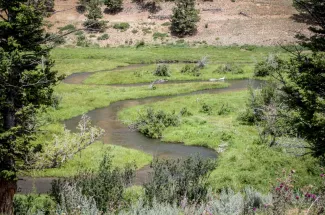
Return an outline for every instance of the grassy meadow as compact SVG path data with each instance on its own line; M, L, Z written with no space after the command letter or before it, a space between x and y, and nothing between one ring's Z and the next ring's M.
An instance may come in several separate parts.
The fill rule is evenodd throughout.
M292 169L296 170L298 177L296 183L300 185L311 183L318 184L318 168L315 161L309 156L298 158L288 154L280 148L271 148L265 145L257 144L258 134L256 127L242 124L238 117L244 110L248 95L247 91L226 93L187 96L179 98L174 98L152 104L138 106L122 110L119 114L121 120L130 124L136 121L140 114L142 114L149 108L156 110L161 110L171 113L175 111L177 113L185 107L191 114L191 116L181 116L181 122L179 126L175 127L167 127L163 132L162 141L171 142L181 142L187 145L197 145L211 148L217 150L223 148L224 152L220 153L218 157L218 165L211 175L210 180L212 187L219 189L226 187L230 187L236 190L240 190L248 186L252 186L265 191L269 190L271 182L274 182L276 178L282 174L282 170L290 171ZM210 113L201 112L203 104L207 105L212 108Z
M280 47L261 47L253 46L249 47L229 46L215 47L211 46L203 47L194 47L162 46L147 46L139 48L130 47L116 48L57 48L52 51L52 56L55 61L55 68L59 73L68 75L73 73L84 72L94 72L104 70L109 70L120 66L124 66L132 64L154 64L160 61L197 61L206 56L209 62L209 65L218 64L231 63L252 64L264 59L269 53L277 54L284 57L288 54Z
M62 83L55 87L55 94L60 102L58 107L49 108L47 112L39 117L46 123L42 128L45 132L39 135L34 143L50 144L54 134L59 134L64 131L62 121L86 113L91 110L107 106L113 102L129 99L134 99L155 96L173 95L207 89L228 87L228 83L215 82L168 83L161 85L156 85L156 89L150 89L149 84L144 86L108 86L112 84L125 84L150 82L158 79L177 80L207 80L211 78L243 79L252 77L255 62L265 59L269 53L275 53L285 58L289 56L279 47L205 47L193 48L173 46L146 46L137 49L133 47L117 48L57 48L52 51L52 56L56 63L55 68L59 74L70 74L82 72L95 72L81 84L70 84ZM254 126L242 125L237 116L243 111L247 97L247 91L228 93L211 95L207 94L179 97L162 102L121 110L119 115L120 119L129 123L135 121L138 116L138 111L143 111L147 108L162 109L168 112L174 111L178 112L185 107L191 112L192 116L183 117L180 126L167 128L163 133L162 141L181 142L187 145L198 145L218 150L222 146L226 146L224 152L219 155L217 169L211 174L210 181L213 187L219 189L228 186L239 189L247 185L251 185L262 190L268 190L270 181L274 180L283 169L295 169L300 177L298 183L314 182L316 163L309 157L295 158L280 149L272 149L265 146L256 144L257 132ZM150 163L152 156L140 151L114 146L114 142L104 145L100 142L96 142L74 157L60 168L28 172L27 174L36 177L60 177L71 176L84 168L96 168L103 153L108 150L113 157L113 165L119 167L135 160L138 169ZM189 74L183 74L179 72L185 64L169 64L171 77L160 77L152 75L159 61L197 61L205 56L208 58L208 65L200 71L201 75L197 77ZM236 74L230 73L222 74L215 71L224 64L232 64L242 69L244 73ZM133 64L148 64L138 68L109 71L113 69ZM203 103L209 105L212 111L208 114L201 111ZM220 110L227 107L226 113Z

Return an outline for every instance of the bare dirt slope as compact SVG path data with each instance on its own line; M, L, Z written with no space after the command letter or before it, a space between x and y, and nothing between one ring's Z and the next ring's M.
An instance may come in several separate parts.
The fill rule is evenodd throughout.
M268 45L289 44L295 41L294 36L297 32L308 33L306 24L297 22L291 17L298 12L292 7L292 0L237 0L233 2L230 0L215 0L212 2L205 2L198 0L197 7L200 11L201 20L198 24L198 31L196 35L190 37L182 38L186 41L191 43L202 42L215 45L230 45L237 44ZM114 46L125 44L133 44L143 39L146 43L168 43L176 41L180 39L170 35L169 27L161 24L168 22L168 18L161 20L156 17L171 15L174 3L170 2L162 3L160 11L155 14L151 14L147 11L140 10L139 6L129 0L124 0L124 11L114 15L104 14L103 20L109 21L108 26L110 26L105 33L109 34L110 38L107 40L99 42L103 46L107 45ZM55 8L57 12L48 19L54 24L52 30L72 23L78 27L82 27L82 22L86 19L84 15L77 12L75 8L77 0L55 0L56 5ZM113 24L120 22L128 22L131 26L127 31L121 32L111 27ZM164 33L169 33L167 38L154 40L153 35L155 32ZM101 34L97 34L91 38L95 43ZM69 42L73 43L75 39L72 35Z

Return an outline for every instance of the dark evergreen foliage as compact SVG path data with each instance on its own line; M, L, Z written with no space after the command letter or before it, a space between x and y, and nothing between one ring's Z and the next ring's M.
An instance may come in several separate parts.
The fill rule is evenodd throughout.
M36 129L35 115L42 107L52 105L53 101L53 86L57 84L60 79L56 76L56 72L52 70L53 62L50 58L50 53L51 47L46 45L49 40L48 35L44 33L43 20L45 15L42 7L38 8L33 5L28 1L18 0L0 0L0 104L0 180L1 184L0 195L0 213L11 214L12 208L12 196L16 189L16 174L19 169L28 167L25 162L28 155L33 152L34 148L31 144L31 140L33 140Z
M198 14L199 12L195 8L195 0L177 0L176 2L176 6L173 10L173 14L171 20L171 29L172 33L176 35L181 36L191 35L195 33L197 28L196 24L200 19Z

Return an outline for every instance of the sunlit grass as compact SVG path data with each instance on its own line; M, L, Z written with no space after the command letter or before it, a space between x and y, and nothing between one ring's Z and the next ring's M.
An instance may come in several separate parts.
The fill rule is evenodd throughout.
M239 68L243 69L243 74L234 74L230 72L226 73L221 73L217 72L218 68L223 64L210 64L205 67L199 71L202 74L199 76L194 76L191 74L186 73L186 74L180 72L185 65L186 64L172 64L168 66L170 70L170 76L160 77L153 74L154 71L157 65L150 65L139 68L128 70L109 72L102 72L96 73L92 75L83 82L86 84L127 84L148 82L152 82L158 79L162 79L174 81L187 80L203 80L216 79L224 77L227 79L245 79L253 77L253 64L238 65Z
M243 125L238 119L238 115L244 110L248 95L246 91L206 95L196 95L170 99L153 104L138 106L122 110L119 114L120 119L131 124L139 117L139 113L143 113L149 107L157 110L161 110L178 113L184 106L194 115L181 118L182 123L177 127L170 127L164 130L162 140L168 142L182 142L187 145L198 145L208 147L217 150L220 145L226 146L226 151L218 155L218 165L211 175L210 180L212 187L219 189L226 187L231 187L237 190L250 186L266 191L270 189L270 183L275 181L277 177L281 175L283 169L288 170L295 169L298 176L296 183L300 185L311 184L317 184L319 180L317 165L316 161L309 156L301 157L295 157L286 153L282 149L272 148L265 145L260 145L256 143L258 136L257 130L255 126ZM209 105L212 109L211 114L201 113L203 103ZM227 106L231 112L219 115L220 108Z
M115 167L123 167L129 163L135 163L138 169L150 163L152 159L152 156L143 152L137 150L129 149L119 146L104 144L100 142L96 142L77 154L72 159L65 163L62 167L58 168L49 169L38 171L35 170L29 173L28 174L34 177L67 177L77 175L78 171L91 170L97 171L99 166L105 153L109 154L112 158L112 165Z

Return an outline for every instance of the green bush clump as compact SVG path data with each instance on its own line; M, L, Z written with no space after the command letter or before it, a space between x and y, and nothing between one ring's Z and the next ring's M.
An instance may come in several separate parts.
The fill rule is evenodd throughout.
M65 43L66 43L66 41L64 37L59 34L53 33L49 33L46 35L49 40L50 41L54 43L54 45L61 45Z
M193 114L185 107L183 107L180 112L181 117L182 116L186 116L184 117L188 116L192 116Z
M96 39L99 40L105 40L109 39L109 35L108 34L104 34L100 36Z
M84 32L82 31L76 31L74 34L74 35L79 36L84 34Z
M272 103L279 98L276 91L276 87L274 83L269 83L266 85L261 89L258 89L254 90L251 86L249 89L249 98L247 104L246 102L246 107L245 111L240 114L239 115L239 120L245 123L246 124L250 124L250 125L263 120L264 114L264 107Z
M201 75L200 70L198 66L190 65L186 64L188 65L186 65L182 68L180 72L183 74L189 74L197 77Z
M214 71L214 72L226 74L226 73L237 74L243 74L244 72L244 70L236 65L232 64L224 64L220 66Z
M42 214L52 214L54 210L55 211L56 207L56 203L47 195L32 194L24 195L16 194L14 197L14 210L15 214L22 214L20 215L29 214L38 214L42 211Z
M85 35L79 35L81 36L77 36L77 41L76 45L78 46L85 47L89 47L91 44L91 42L87 39Z
M146 200L151 206L155 201L159 203L179 204L185 197L189 203L200 203L205 201L208 193L208 184L207 180L211 171L216 167L215 161L209 160L204 160L198 157L190 157L183 160L155 160L150 164L153 169L153 172L148 183L144 184L145 196Z
M137 42L135 46L137 48L139 48L145 46L145 42L143 40L138 42Z
M146 35L147 34L151 34L152 32L150 27L146 28L142 28L142 32Z
M73 24L69 24L63 27L60 27L58 28L60 33L64 32L65 31L72 31L76 30L76 28Z
M222 105L219 109L217 113L219 114L217 115L225 115L231 112L232 110L232 109L227 102L226 104L222 104Z
M209 115L212 113L212 107L209 105L205 103L203 103L201 107L201 108L200 112L205 113Z
M90 20L86 20L83 24L85 28L86 27L88 31L93 32L104 32L107 27L107 25L106 21L93 20L89 19Z
M102 20L102 21L98 19L101 19L103 17L101 9L102 1L100 0L88 0L88 2L86 2L86 8L88 13L85 15L87 18L87 19L83 24L86 29L91 32L104 32L107 26L106 27L107 22Z
M287 66L285 61L282 60L278 57L273 55L269 55L265 60L260 62L255 65L254 72L254 76L259 77L264 77L269 75L275 72L276 71L282 71L283 73L287 70Z
M106 12L110 13L115 14L123 10L123 0L104 0L104 4L108 7L107 8Z
M243 45L239 48L249 51L254 51L257 47L253 45L251 45L245 44L247 45Z
M180 124L180 118L177 114L173 113L167 113L162 110L155 112L153 109L149 108L144 115L141 114L140 116L134 125L134 126L138 131L151 138L161 138L162 134L166 127L177 126Z
M193 35L196 31L197 27L196 23L200 20L198 13L199 14L198 10L195 9L195 0L177 0L176 2L176 6L173 10L173 14L171 20L171 30L173 34L180 36Z
M105 213L118 208L125 207L123 197L124 192L126 188L130 185L133 180L135 176L135 172L136 168L135 164L128 164L122 169L117 168L113 168L112 163L111 157L107 154L105 154L99 166L98 173L93 170L88 170L83 172L76 176L71 178L54 180L52 184L51 196L55 199L58 204L62 204L66 203L64 199L69 199L69 196L64 196L64 187L66 184L73 185L81 191L81 194L87 197L95 199L97 209ZM70 212L76 208L66 208L67 211Z
M160 25L164 26L170 26L172 24L169 22L164 22L164 23Z
M156 76L165 76L169 77L170 75L169 69L167 65L165 64L162 64L158 65L153 74Z
M153 35L154 40L159 39L157 38L162 39L163 39L169 36L167 35L169 34L165 33L155 32Z
M114 27L112 28L117 29L123 32L127 30L127 28L128 30L130 26L129 23L125 22L121 22L123 23L117 23L112 26Z

